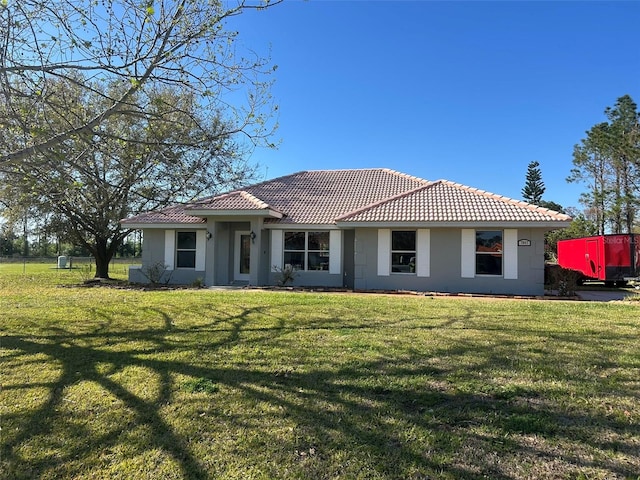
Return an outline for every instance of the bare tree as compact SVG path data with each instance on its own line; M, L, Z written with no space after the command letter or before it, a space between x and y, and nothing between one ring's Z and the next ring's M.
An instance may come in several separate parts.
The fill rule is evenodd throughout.
M124 0L104 2L76 0L23 0L19 2L4 2L0 7L0 136L0 164L22 160L36 153L43 153L67 140L90 136L104 121L113 116L139 115L141 109L131 110L131 101L142 107L149 100L149 85L154 89L161 85L188 91L198 98L201 112L227 111L234 120L226 134L241 133L254 143L266 142L272 130L267 121L272 107L268 93L270 83L264 79L272 68L267 60L252 52L239 53L236 43L237 32L225 28L229 20L249 9L266 8L278 2L267 0L226 2L215 0L160 0L154 1ZM76 83L80 91L104 96L103 109L90 116L65 116L65 122L48 123L47 116L51 111L60 113L63 106L47 92L52 79ZM96 84L122 86L110 91L95 88ZM236 101L243 96L247 100L241 107ZM241 95L232 95L247 87Z
M264 8L271 3L249 4L245 0L229 6L213 1L101 2L85 2L78 0L39 1L28 0L0 7L3 46L0 50L0 86L4 100L0 104L0 199L14 209L35 208L42 214L52 213L58 227L93 254L96 260L96 277L108 278L108 263L128 232L120 227L119 220L130 214L151 210L251 180L254 171L246 156L257 145L268 145L275 126L272 121L275 106L271 104L268 61L252 53L243 57L235 43L237 32L226 30L227 22L247 9Z

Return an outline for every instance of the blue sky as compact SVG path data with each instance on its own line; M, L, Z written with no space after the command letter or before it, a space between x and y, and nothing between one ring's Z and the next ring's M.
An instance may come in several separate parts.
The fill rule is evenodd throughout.
M273 63L278 64L273 91L279 110L278 150L258 149L252 156L268 179L302 170L321 169L386 167L431 180L446 179L520 200L529 161L539 161L546 189L544 199L579 208L578 196L586 187L565 182L572 166L572 150L592 125L605 120L604 109L626 93L640 104L640 2L521 2L517 1L483 2L287 0L274 8L242 15L236 20L242 44L263 54L270 48Z

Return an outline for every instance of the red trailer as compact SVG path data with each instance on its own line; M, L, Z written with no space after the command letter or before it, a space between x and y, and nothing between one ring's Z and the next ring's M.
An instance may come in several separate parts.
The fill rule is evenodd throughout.
M563 267L581 272L586 280L598 280L603 281L608 285L624 285L628 280L637 279L640 275L640 235L628 234L612 234L558 241L558 264Z

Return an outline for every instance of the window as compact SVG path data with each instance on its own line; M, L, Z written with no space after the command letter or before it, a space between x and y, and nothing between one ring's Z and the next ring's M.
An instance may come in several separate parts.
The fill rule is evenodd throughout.
M196 231L191 232L177 232L176 259L176 268L195 268L196 264Z
M299 270L318 271L329 270L329 241L330 235L327 230L322 232L284 232L284 265L291 265L294 270Z
M416 257L416 231L391 231L391 273L415 273Z
M475 256L476 262L475 271L477 275L502 275L503 253L503 232L498 230L496 231L482 231L478 230L476 233L476 247Z

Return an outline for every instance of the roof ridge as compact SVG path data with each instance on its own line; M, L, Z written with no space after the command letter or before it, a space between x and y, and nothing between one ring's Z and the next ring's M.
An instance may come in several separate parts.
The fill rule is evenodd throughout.
M341 220L351 216L353 216L378 207L382 205L408 196L418 192L418 191L425 190L432 187L437 184L443 182L440 180L436 181L427 181L428 183L419 186L413 189L406 191L400 193L377 201L367 205L346 213L336 218L335 220Z
M184 205L184 210L191 210L196 209L203 204L210 202L215 199L223 198L229 196L229 195L238 193L241 190L239 189L228 192L220 193L208 196L195 200L192 202Z
M243 189L238 189L236 190L213 196L184 207L184 211L194 210L198 210L199 208L204 206L205 209L210 208L206 205L211 205L212 202L228 199L227 198L240 196L245 200L256 206L259 209L269 209L282 214L277 208L275 208L263 200L249 192Z
M420 177L414 176L395 170L384 167L368 167L364 168L349 168L327 169L302 170L289 174L267 179L257 183L244 186L225 192L207 197L202 200L218 197L227 194L242 191L248 189L258 189L256 188L272 182L281 180L307 173L353 172L372 171L379 171L393 174L397 176L415 181L424 182L428 182L430 181Z
M567 214L529 203L524 201L501 195L496 194L488 191L443 179L438 181L457 188L497 200L503 201L526 208L529 210L545 213L549 212L558 215L563 216L569 219L572 218Z
M303 173L324 172L339 172L362 171L371 171L380 170L378 171L386 170L390 170L384 167L365 167L361 168L343 168L325 169L321 169L305 170L295 173Z
M385 167L365 167L361 168L349 168L319 169L303 170L271 179L263 181L259 183L250 185L252 187L264 183L301 174L303 173L326 172L350 172L373 171L382 171L406 178L419 181L428 182L428 180L389 168Z
M261 199L250 193L245 190L241 190L235 193L240 195L249 201L256 204L258 207L265 208L269 208L269 204L268 204Z
M269 209L284 215L284 213L270 204L250 193L245 190L243 190L238 193L248 200L254 203L259 207L263 209Z

